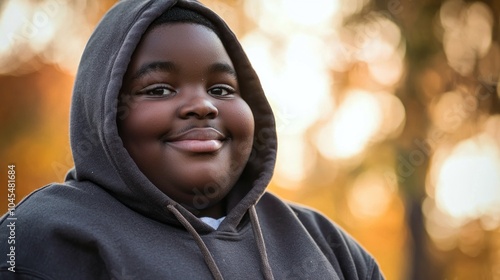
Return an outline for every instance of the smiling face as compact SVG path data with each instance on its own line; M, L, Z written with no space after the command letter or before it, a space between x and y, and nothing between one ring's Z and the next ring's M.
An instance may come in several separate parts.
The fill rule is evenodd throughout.
M125 75L120 100L127 109L126 114L117 116L118 128L125 147L139 168L155 186L174 200L190 209L195 215L217 217L224 215L222 201L237 181L250 155L254 130L253 116L249 107L240 95L237 78L233 65L218 36L210 29L201 25L186 23L174 23L155 27L146 33L136 49Z

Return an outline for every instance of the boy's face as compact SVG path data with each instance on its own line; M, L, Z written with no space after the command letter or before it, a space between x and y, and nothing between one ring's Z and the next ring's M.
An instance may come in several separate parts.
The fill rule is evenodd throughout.
M137 47L129 65L125 76L120 99L129 109L124 116L118 118L118 128L125 147L142 172L162 191L177 202L200 210L199 216L218 216L223 214L220 201L226 196L238 179L250 155L254 130L253 115L247 103L241 98L235 71L232 63L219 38L213 31L202 25L182 23L157 26L146 33Z

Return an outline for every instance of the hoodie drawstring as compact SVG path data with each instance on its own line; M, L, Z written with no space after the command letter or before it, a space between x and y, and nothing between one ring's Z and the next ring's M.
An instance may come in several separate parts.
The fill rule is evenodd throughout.
M219 280L223 280L223 277L213 257L208 248L204 242L201 237L189 222L179 211L174 205L168 205L167 208L175 215L178 220L194 238L199 248L202 253L204 260L208 267L214 279ZM251 224L253 229L254 237L256 240L261 262L261 266L263 270L263 275L266 280L274 280L274 279L267 255L264 240L261 229L258 219L255 207L256 206L252 205L249 210Z
M264 240L256 212L255 205L252 205L249 210L250 212L250 217L252 225L254 236L256 239L258 249L260 256L261 261L261 265L263 269L264 278L267 280L273 280L274 278L272 272L267 255Z
M206 245L203 241L201 237L183 215L172 205L168 205L167 207L176 217L179 221L188 231L192 235L196 242L203 255L204 260L213 276L217 280L223 280L222 275L215 262L212 255Z

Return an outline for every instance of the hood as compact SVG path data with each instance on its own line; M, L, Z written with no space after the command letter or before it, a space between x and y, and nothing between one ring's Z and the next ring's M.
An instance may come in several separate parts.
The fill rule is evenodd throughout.
M124 76L133 53L141 38L153 20L174 5L193 10L204 16L213 23L225 48L235 67L242 97L251 108L255 123L254 141L251 156L240 178L246 184L240 184L229 193L224 230L236 230L237 226L250 207L256 204L264 192L272 176L276 157L277 142L276 137L275 120L258 78L236 37L222 19L212 11L196 1L180 0L125 0L118 3L105 15L90 38L82 56L75 82L72 99L70 122L70 137L75 166L68 174L66 180L68 184L90 183L98 185L130 208L150 218L167 223L179 223L179 213L199 232L208 231L209 227L184 208L158 189L139 169L125 148L119 135L117 126L118 98Z

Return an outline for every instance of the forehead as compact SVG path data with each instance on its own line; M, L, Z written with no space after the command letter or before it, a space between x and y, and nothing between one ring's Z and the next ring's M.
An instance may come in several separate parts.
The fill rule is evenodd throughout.
M232 65L228 55L221 41L214 31L203 25L190 23L172 23L168 24L157 25L146 32L141 39L132 57L132 61L145 63L145 62L159 59L172 61L189 60L196 64L200 63L207 60L218 60Z

